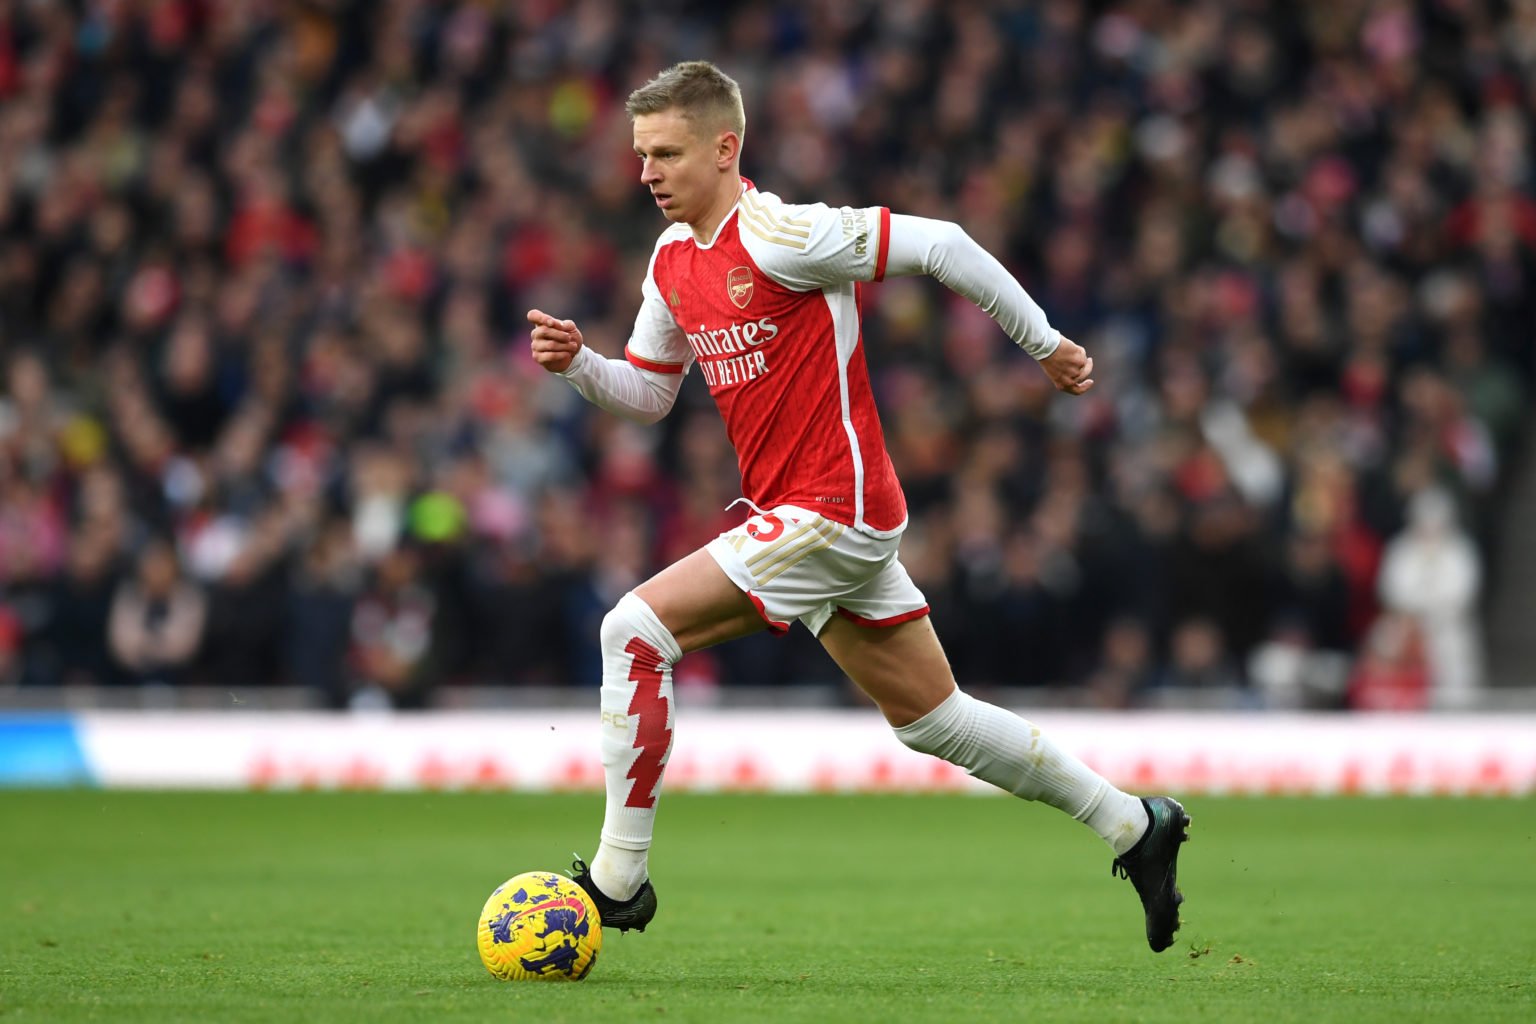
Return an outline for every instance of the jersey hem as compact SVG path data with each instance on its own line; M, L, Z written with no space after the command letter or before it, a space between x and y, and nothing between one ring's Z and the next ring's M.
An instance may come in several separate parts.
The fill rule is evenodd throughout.
M866 522L848 524L860 532L877 539L890 539L900 536L904 531L909 521L905 517L898 526L892 529L884 530L874 527Z
M881 529L856 516L840 514L846 503L840 505L792 498L758 502L754 499L745 499L771 511L783 506L789 506L857 531L877 539L889 539L902 535L910 520L905 515L895 527L888 529Z

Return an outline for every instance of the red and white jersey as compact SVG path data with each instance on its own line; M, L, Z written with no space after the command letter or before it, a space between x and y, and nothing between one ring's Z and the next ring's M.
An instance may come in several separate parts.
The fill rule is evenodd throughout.
M882 279L889 245L890 214L887 208L832 208L822 204L792 206L744 181L742 196L708 245L696 242L688 225L674 224L658 240L643 286L644 301L625 355L634 366L650 372L683 374L696 361L719 408L738 457L744 495L761 508L794 503L877 537L898 533L906 523L906 504L885 446L863 350L860 282Z

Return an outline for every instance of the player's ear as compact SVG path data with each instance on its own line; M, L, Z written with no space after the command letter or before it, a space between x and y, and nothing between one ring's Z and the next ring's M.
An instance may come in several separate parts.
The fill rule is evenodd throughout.
M731 167L739 155L741 144L740 136L733 131L726 131L717 136L716 153L717 165L722 171Z

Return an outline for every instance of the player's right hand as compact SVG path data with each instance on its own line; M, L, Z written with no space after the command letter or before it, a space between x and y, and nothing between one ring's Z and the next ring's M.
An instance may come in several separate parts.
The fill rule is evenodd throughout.
M546 370L555 373L565 372L583 345L582 334L573 321L557 319L537 309L527 312L527 319L533 326L531 338L531 351L536 362Z

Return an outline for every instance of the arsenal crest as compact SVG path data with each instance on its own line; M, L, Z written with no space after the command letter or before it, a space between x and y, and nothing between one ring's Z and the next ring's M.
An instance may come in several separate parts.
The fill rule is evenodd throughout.
M751 300L754 284L751 269L745 266L733 268L727 275L727 286L730 299L739 308L744 309Z

